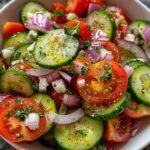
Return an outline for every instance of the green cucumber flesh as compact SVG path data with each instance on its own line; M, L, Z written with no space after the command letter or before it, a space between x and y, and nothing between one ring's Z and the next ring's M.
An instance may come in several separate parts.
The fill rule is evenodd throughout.
M33 95L32 98L33 99L37 101L37 103L41 104L44 108L46 112L47 111L51 111L56 112L57 110L56 109L56 105L54 101L53 101L49 95L45 94L38 93L38 94ZM46 134L51 130L53 126L52 122L48 122L47 120L45 132L44 134Z
M65 65L69 64L77 55L78 51L79 43L77 39L71 36L65 34L64 30L60 29L56 30L54 30L49 32L44 35L39 37L35 45L34 50L34 57L36 61L40 66L48 68L58 68Z
M102 30L105 34L106 33L109 39L109 40L113 41L115 39L116 33L116 24L114 18L108 13L104 11L97 11L95 12L94 12L88 15L86 19L87 22L90 27L93 34L95 34L98 30Z
M140 103L150 106L150 67L147 65L142 65L144 66L140 66L136 68L130 77L129 82L129 89L131 93L136 100Z
M31 65L35 67L37 67L37 65L33 56L34 43L30 44L26 44L17 48L13 53L11 58L11 62L19 60L23 62Z
M27 96L27 97L31 96L35 93L34 88L33 86L35 85L34 81L28 76L23 72L17 69L9 69L5 71L0 75L0 91L6 93L15 93Z
M27 33L25 32L19 32L21 33L16 33L16 34L8 38L3 41L2 48L4 49L12 47L14 47L14 49L21 45L25 44L26 40ZM6 58L8 59L4 59L5 64L9 66L11 65L10 61L11 63L11 58ZM13 49L12 50L13 52Z
M91 105L91 104L84 101L83 100L82 106L84 110L85 114L94 119L99 120L108 120L113 118L117 116L121 113L122 113L124 109L128 106L128 99L126 95L124 96L118 101L113 104L109 105L101 105L97 106L95 105Z
M56 141L59 145L61 148L69 150L87 150L92 148L99 142L103 135L103 129L104 131L103 125L101 121L94 120L88 117L83 117L82 119L72 124L66 125L56 125L54 132L55 137Z

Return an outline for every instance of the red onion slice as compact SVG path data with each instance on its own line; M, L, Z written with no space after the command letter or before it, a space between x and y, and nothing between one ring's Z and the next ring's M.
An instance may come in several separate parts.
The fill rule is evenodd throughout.
M149 61L143 49L139 47L133 43L122 40L118 40L117 42L119 47L125 49L129 50L138 58L142 58L146 61Z
M39 85L39 92L46 92L48 85L49 85L47 79L45 78L40 78Z
M61 71L59 71L59 73L63 79L69 83L71 82L72 77L66 73Z
M56 80L52 82L52 86L55 90L57 93L64 93L68 90L67 89L65 82L61 79L57 79L59 80Z
M8 97L12 95L11 94L3 93L1 94L0 95L0 102L1 102Z
M75 112L65 115L63 115L57 114L51 111L45 114L46 115L46 119L51 122L53 122L57 124L64 125L73 123L79 120L83 117L84 117L85 114L83 110L80 108L81 109L77 109Z
M135 40L135 35L133 34L127 34L124 40L131 42L134 42Z
M98 31L93 35L92 36L92 40L95 41L108 41L109 39L107 34L103 31L99 29L100 30L96 30Z
M88 58L93 62L95 63L99 61L100 57L100 54L98 53L94 50L86 50L84 51L87 56L87 58Z
M147 26L144 31L144 40L146 41L150 41L150 26Z
M70 108L78 107L80 104L81 98L77 95L64 94L63 96L63 100L62 98L64 104Z
M49 74L53 72L54 70L42 68L37 68L39 69L31 69L27 70L26 74L27 73L29 75L36 77L41 77Z
M79 87L84 87L85 85L85 79L79 79L78 78L77 83Z
M35 130L39 129L40 122L40 118L38 113L30 113L25 120L25 123L28 128L32 131L36 131Z
M131 67L127 65L123 67L125 68L124 69L125 71L128 76L129 78L132 73L133 73L134 69Z
M44 32L44 33L49 31L53 29L53 27L52 23L49 18L41 14L37 14L28 19L26 23L25 24L26 28L29 29L38 30L36 31Z
M58 70L54 71L44 77L48 79L46 80L50 83L51 83L56 80L60 78L60 74L59 73Z
M93 13L91 12L99 11L101 9L100 5L91 3L90 2L88 10L88 14Z

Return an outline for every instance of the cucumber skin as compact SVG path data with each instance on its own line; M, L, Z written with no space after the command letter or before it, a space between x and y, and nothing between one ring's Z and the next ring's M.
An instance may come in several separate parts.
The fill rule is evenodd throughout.
M21 75L24 76L25 80L26 80L31 84L34 91L35 93L35 87L34 87L36 84L32 79L31 77L27 76L27 74L20 70L19 69L11 68L11 69L4 71L6 70L1 71L3 70L0 71L0 76L4 74L6 73L4 72L13 72ZM0 84L1 84L1 83L0 82ZM33 94L34 94L34 93L33 92Z
M150 102L143 101L134 91L132 85L131 81L132 83L132 74L131 77L129 78L129 82L128 86L129 84L128 88L131 95L131 97L133 97L137 102L138 103L148 106L150 106ZM141 65L144 66L150 67L149 65ZM139 67L141 67L140 65Z
M61 67L65 66L72 62L78 55L79 51L77 50L75 55L73 57L69 57L71 58L69 59L63 63L55 65L52 66L51 64L51 66L42 64L36 61L35 54L36 48L35 50L36 47L37 41L34 47L33 53L33 57L34 57L37 64L41 67L51 69L57 69ZM37 40L38 40L44 36L42 35L38 37ZM79 42L78 44L78 49L79 47ZM47 32L46 34L48 34Z
M128 106L129 102L128 96L126 96L126 98L122 104L116 109L115 110L108 114L98 115L93 116L87 115L91 118L97 120L102 120L103 121L108 120L114 118L124 111L124 109Z
M112 27L112 31L111 35L109 39L110 41L114 41L116 36L117 27L116 26L115 19L112 17L113 16L105 11L97 11L90 14L90 15L95 13L99 13L104 14L108 17L110 22L111 22Z

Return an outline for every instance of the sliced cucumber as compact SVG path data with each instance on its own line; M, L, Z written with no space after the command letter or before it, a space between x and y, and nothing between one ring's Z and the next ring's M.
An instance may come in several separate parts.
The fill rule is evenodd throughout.
M23 62L31 65L35 67L37 66L37 65L33 56L33 51L35 43L31 43L33 44L26 44L22 46L18 47L12 55L11 61L13 61L11 62L19 60Z
M133 68L134 69L140 66L145 65L147 64L143 61L136 59L134 59L129 61L125 64Z
M10 92L11 93L16 93L27 96L27 97L31 96L35 93L34 88L35 83L34 82L32 79L23 72L17 69L9 69L5 71L0 75L0 91L6 93Z
M24 24L30 17L31 17L37 13L42 13L46 11L46 8L41 4L37 2L30 2L26 4L23 8L21 12L21 19Z
M55 103L51 98L49 95L45 94L37 93L39 94L34 94L36 95L32 96L33 99L37 101L37 102L43 106L46 112L49 111L57 112L56 111L56 107ZM46 134L50 131L53 126L52 122L47 121L46 126L45 133L43 134Z
M101 121L94 120L90 118L86 117L85 117L80 120L79 121L72 124L66 125L56 125L56 127L54 131L55 138L60 147L64 148L62 149L73 150L87 150L92 148L99 142L102 137L103 133L103 125Z
M44 145L48 147L56 147L56 145L57 145L54 137L54 133L52 132L49 133L45 135L40 138L40 142Z
M94 119L101 120L106 120L111 119L115 117L121 113L122 113L124 109L128 106L128 100L127 96L123 96L120 100L115 103L111 105L99 105L101 106L91 105L91 104L84 101L83 102L82 104L85 114Z
M150 25L150 22L145 20L137 20L133 22L129 25L129 32L135 35L136 36L136 40L135 40L137 45L143 45L144 43L144 31L146 27Z
M56 30L51 31L44 35L39 37L35 45L34 52L34 57L36 61L40 66L48 68L56 68L69 64L76 56L78 51L79 43L77 39L64 33L64 30L60 29Z
M129 88L133 96L137 101L143 104L150 106L150 67L147 65L143 65L145 66L140 66L135 69L131 76L129 80Z
M115 39L116 33L116 24L114 18L108 13L104 11L98 11L94 12L88 15L86 19L86 20L88 24L91 28L91 31L94 33L96 33L97 30L101 30L105 32L108 36L109 40L113 41Z
M27 34L26 32L21 32L23 33L18 33L8 38L3 41L2 48L5 49L10 47L14 47L15 48L19 46L24 44L26 42L26 38ZM10 60L12 59L8 58L6 59L4 59L4 61L6 65L10 66ZM13 49L12 50L13 52Z

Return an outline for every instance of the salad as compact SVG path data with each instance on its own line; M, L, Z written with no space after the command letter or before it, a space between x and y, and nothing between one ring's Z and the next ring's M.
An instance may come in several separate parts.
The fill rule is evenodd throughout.
M118 6L105 4L105 0L68 0L67 5L57 2L53 3L48 11L41 3L33 1L28 2L21 8L20 17L20 22L6 22L3 27L2 34L3 39L0 60L0 135L9 141L14 142L31 142L37 140L46 146L58 150L64 149L71 150L113 150L117 143L126 142L136 134L140 128L141 118L150 116L150 38L150 21L144 20L136 20L132 21L128 19L124 10Z

